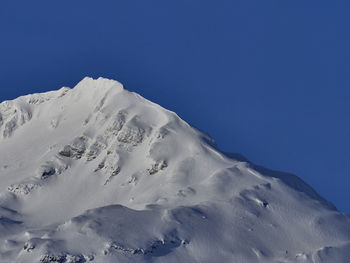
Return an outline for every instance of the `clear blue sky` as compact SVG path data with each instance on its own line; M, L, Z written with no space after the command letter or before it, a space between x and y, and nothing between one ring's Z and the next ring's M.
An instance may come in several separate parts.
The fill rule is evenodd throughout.
M270 168L294 173L310 184L322 195L332 202L342 211L350 213L350 7L349 1L303 0L284 1L278 0L260 1L210 0L116 0L106 1L72 0L49 1L45 0L31 1L2 0L0 10L0 101L29 93L51 90L64 86L73 86L86 75L94 77L102 76L119 80L129 89L177 113L190 123L207 132L215 139L222 150L241 153L253 162Z

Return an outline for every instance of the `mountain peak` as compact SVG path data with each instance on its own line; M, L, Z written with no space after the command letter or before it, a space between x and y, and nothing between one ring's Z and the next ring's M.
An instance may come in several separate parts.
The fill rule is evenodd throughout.
M0 103L0 262L7 262L231 262L308 262L312 263L345 262L350 255L350 217L338 212L305 183L294 175L269 170L252 164L242 157L222 153L217 149L209 136L192 127L174 113L127 90L117 80L85 78L72 89L63 88L57 91L26 96Z
M89 77L84 77L76 86L75 88L79 89L80 87L89 88L96 88L105 89L114 88L119 90L119 91L123 90L123 85L119 82L118 81L106 78L100 77L96 79Z

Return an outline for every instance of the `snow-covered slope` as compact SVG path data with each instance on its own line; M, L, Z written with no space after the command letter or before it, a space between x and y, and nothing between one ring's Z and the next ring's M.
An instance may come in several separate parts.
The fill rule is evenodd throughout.
M121 84L113 80L84 78L74 89L64 88L57 91L26 96L0 103L0 262L168 262L314 262L350 262L350 217L339 212L300 179L292 175L273 171L254 165L234 154L225 154L219 151L210 137L187 124L175 114L133 93L124 90Z

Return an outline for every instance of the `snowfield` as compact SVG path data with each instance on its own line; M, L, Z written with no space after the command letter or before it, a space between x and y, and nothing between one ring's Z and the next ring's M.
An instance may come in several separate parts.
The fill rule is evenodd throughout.
M0 262L76 263L87 262L99 263L132 262L190 262L285 263L289 262L328 263L350 263L350 217L337 211L335 207L321 197L309 186L296 176L256 166L238 155L221 152L209 136L192 127L175 114L127 90L117 81L101 78L97 79L85 78L74 89L64 88L57 91L20 97L12 101L5 101L0 104Z

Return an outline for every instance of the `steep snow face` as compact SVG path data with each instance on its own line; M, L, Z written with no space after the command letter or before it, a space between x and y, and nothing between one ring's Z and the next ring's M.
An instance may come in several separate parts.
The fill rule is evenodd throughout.
M350 257L350 217L340 213L299 178L289 174L272 171L219 151L210 137L187 124L175 114L133 93L124 90L121 84L113 80L84 78L74 89L64 88L57 91L26 96L0 103L0 262L237 262L347 262Z

